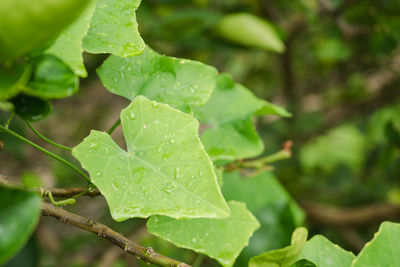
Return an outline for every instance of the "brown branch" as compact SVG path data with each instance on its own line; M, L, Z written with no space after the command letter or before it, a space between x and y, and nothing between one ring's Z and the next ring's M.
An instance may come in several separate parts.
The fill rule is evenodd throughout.
M309 220L317 224L326 225L334 227L345 227L365 225L381 222L385 220L395 220L400 218L400 207L386 203L376 203L362 206L341 208L323 204L319 204L307 202L301 202L300 205L305 210Z
M98 189L90 190L89 192L87 188L76 188L78 187L72 188L43 188L45 187L39 188L26 188L21 185L14 183L10 182L4 175L0 175L0 184L2 184L6 186L18 189L27 190L40 193L42 196L45 192L49 192L51 193L53 197L72 197L78 194L80 194L85 193L82 195L92 196L92 197L100 195L100 193Z
M42 202L42 216L51 216L64 223L73 225L77 227L96 234L100 237L104 238L116 245L128 253L133 255L147 262L162 266L191 267L189 265L167 257L157 253L150 247L146 248L135 243L108 227L100 223L96 223L91 220L81 216L62 209L45 202Z

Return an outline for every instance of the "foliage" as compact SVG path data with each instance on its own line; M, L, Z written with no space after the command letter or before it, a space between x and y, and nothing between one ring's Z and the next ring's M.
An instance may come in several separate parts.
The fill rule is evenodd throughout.
M162 1L159 6L152 1L126 0L57 1L39 0L34 3L24 0L0 3L0 148L7 157L5 173L13 160L42 164L41 158L22 150L15 142L20 141L57 160L62 166L47 170L56 174L53 183L75 187L74 174L86 181L83 188L52 189L34 173L21 168L21 186L0 177L0 263L12 264L35 250L34 238L28 241L36 227L40 213L98 234L145 261L163 266L183 266L177 261L153 252L153 247L165 255L181 260L192 261L194 265L251 266L400 266L398 257L400 232L399 223L383 222L375 236L359 253L352 253L330 241L341 242L340 230L351 230L362 240L368 240L377 225L356 230L335 225L324 228L314 222L307 200L351 206L379 201L391 201L392 205L399 205L400 130L396 58L400 38L398 12L399 5L395 1L358 4L353 1L276 1L267 6L263 1ZM116 231L87 219L55 208L45 211L49 202L56 206L76 203L81 195L104 195L109 213L102 207L90 216L107 221ZM52 129L69 130L71 148L57 143L36 130L32 123L77 108L74 119L81 126L51 118ZM104 249L96 242L74 237L62 244L62 255L53 255L53 259L65 258L86 246ZM57 154L29 136L23 137L23 121L43 141L65 152ZM90 130L101 127L101 116L121 115L108 131ZM105 89L86 97L96 73ZM148 248L138 247L120 234L133 231L135 241L152 246ZM90 104L103 95L114 113L102 106L93 108ZM371 114L368 119L363 115L353 119L356 108ZM290 160L292 142L285 142L281 151L278 144L289 139L294 140L293 156ZM67 263L75 266L98 264L93 256L90 263ZM73 211L87 212L83 200ZM303 227L307 212L310 218L308 230ZM307 233L321 232L307 241ZM372 67L378 69L376 76L370 75ZM86 119L83 113L92 113L93 117ZM119 138L120 125L125 142ZM287 109L271 102L287 105ZM124 260L114 264L124 266ZM72 189L72 194L61 193Z

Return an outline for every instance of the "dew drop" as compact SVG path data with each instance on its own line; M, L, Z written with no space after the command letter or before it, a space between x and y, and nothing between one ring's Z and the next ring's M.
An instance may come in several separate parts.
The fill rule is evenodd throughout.
M170 142L172 144L174 144L176 142L175 139L171 139Z
M136 114L134 112L130 112L129 114L129 118L132 120L134 120L136 118Z
M159 103L155 102L152 103L153 108L158 108L159 107Z
M104 149L105 154L108 154L109 153L109 149L107 148Z
M98 143L93 142L89 144L89 148L93 149L97 149L98 147Z
M200 170L199 175L202 176L204 172L202 170L201 172Z
M197 239L196 238L192 238L192 242L195 243L197 242Z
M102 174L102 172L101 171L97 171L96 174L96 176L101 176Z

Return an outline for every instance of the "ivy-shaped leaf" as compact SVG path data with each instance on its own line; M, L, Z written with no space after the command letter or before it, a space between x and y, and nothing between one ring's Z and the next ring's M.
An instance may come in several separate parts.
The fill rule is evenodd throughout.
M383 222L380 227L378 231L370 242L366 244L362 250L353 262L352 267L364 267L387 266L393 266L397 267L400 266L400 259L399 255L400 247L400 223Z
M307 229L303 227L299 227L294 231L292 236L291 245L284 248L266 252L260 255L254 257L250 259L249 263L249 267L288 267L295 263L299 256L306 242L308 233Z
M110 53L122 57L127 57L136 55L142 52L145 46L143 41L138 31L138 25L136 21L136 16L135 12L140 4L141 0L97 0L96 8L93 15L88 33L83 39L83 48L90 53Z
M79 85L79 80L67 65L66 65L58 58L52 55L43 55L34 60L34 63L32 77L23 90L25 94L39 97L46 99L62 98L70 96L77 92Z
M21 249L32 233L35 228L39 218L41 200L40 196L36 193L13 189L1 186L0 187L0 236L1 234L0 243L0 265L8 260L20 249Z
M304 259L308 260L312 262L319 267L338 267L336 266L345 267L350 267L352 262L355 257L353 253L347 251L329 241L328 239L321 235L317 235L307 241L298 259Z
M103 132L93 131L83 142L73 149L72 153L89 173L92 181L106 198L114 219L118 221L133 217L147 217L154 214L159 214L177 218L184 217L204 217L217 218L229 216L229 209L220 191L212 163L205 151L198 136L198 121L190 115L174 109L167 105L151 101L143 96L138 96L128 107L121 112L121 121L128 151L124 151L115 143L109 135Z
M250 14L245 13L229 14L222 18L220 22L216 26L216 30L217 34L231 42L242 45L259 48L275 52L282 53L285 49L284 43L283 43L273 26L267 21Z
M246 204L234 201L230 201L229 204L231 211L230 217L222 219L210 219L206 218L192 219L175 219L164 216L151 216L147 223L147 228L149 232L166 240L180 247L191 249L197 252L206 254L210 257L215 259L224 266L232 266L235 260L242 250L248 243L249 239L253 233L259 226L257 219L246 209Z
M87 77L87 73L84 65L82 56L83 50L82 38L86 35L89 28L91 19L94 12L96 2L93 0L90 3L78 18L67 28L60 34L51 47L47 49L45 53L54 55L59 58L72 69L75 74L81 77Z
M209 154L213 160L232 160L257 156L263 151L264 146L253 125L252 118L255 115L264 115L269 114L285 116L291 116L286 110L254 96L248 89L241 85L234 82L228 74L222 74L217 77L217 83L216 87L207 103L200 107L193 107L194 114L200 121L211 127L203 132L201 139Z
M111 92L132 100L138 95L143 95L153 100L163 103L167 103L176 108L183 109L190 105L202 105L208 100L215 86L217 72L215 68L206 65L199 62L160 55L148 47L145 50L141 55L129 58L121 58L114 56L110 56L98 70L98 73L104 86Z

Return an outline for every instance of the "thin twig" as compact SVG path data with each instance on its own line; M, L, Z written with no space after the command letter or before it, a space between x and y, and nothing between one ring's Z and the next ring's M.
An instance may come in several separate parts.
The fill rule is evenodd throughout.
M51 216L64 223L73 225L77 227L96 234L100 237L102 237L129 253L147 262L162 266L190 267L190 265L184 263L167 257L157 253L150 247L146 248L135 243L108 227L100 223L96 223L89 219L81 216L62 209L48 203L44 202L42 204L42 216Z
M48 138L43 135L33 127L32 123L26 120L27 121L25 121L30 129L39 137L43 140L47 142L56 147L70 151L72 151L72 148L57 143Z
M25 188L21 185L14 183L10 182L5 176L1 175L0 176L0 184L10 187L18 189L27 190L39 193L44 196L45 191L46 192L50 192L51 193L53 197L78 197L77 195L82 196L80 195L85 195L93 197L100 195L100 193L98 189L88 190L89 189L84 187L64 188L43 188L45 187L37 188Z
M31 146L35 148L53 158L61 162L66 165L72 169L88 182L90 182L90 178L81 170L73 164L68 161L60 156L55 154L52 152L42 147L22 136L8 128L2 125L0 125L0 130L1 130L13 136Z

